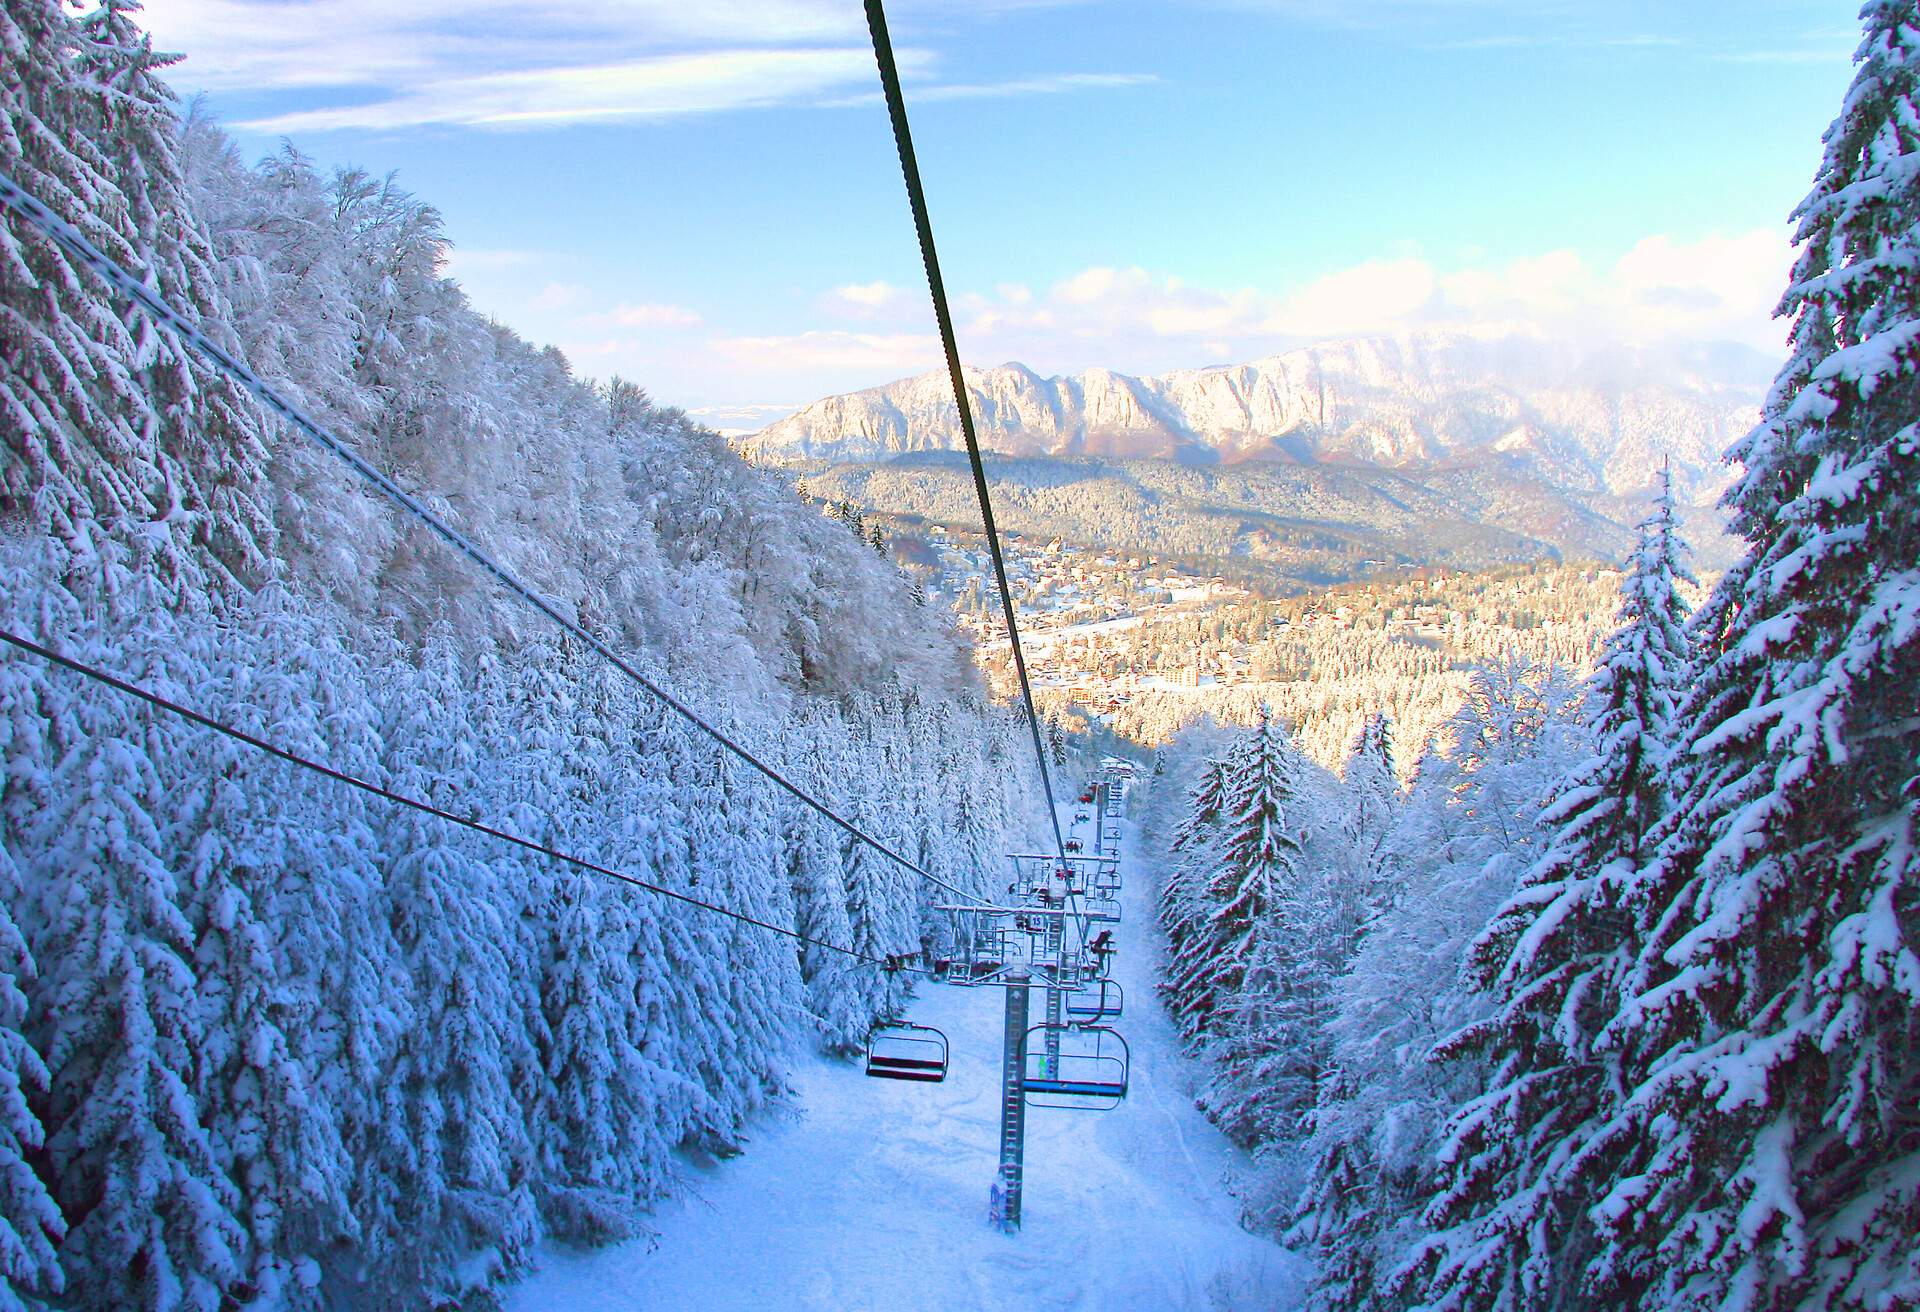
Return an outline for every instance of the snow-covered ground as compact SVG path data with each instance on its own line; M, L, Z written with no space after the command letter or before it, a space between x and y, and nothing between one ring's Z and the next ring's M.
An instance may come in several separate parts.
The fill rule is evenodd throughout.
M1151 915L1153 879L1132 866L1134 835L1129 824L1123 842L1123 917L1114 974L1126 990L1127 1014L1117 1025L1132 1046L1131 1096L1111 1112L1029 1109L1023 1230L1009 1237L987 1226L987 1198L997 1162L998 1082L1003 995L999 990L924 986L911 1016L945 1030L952 1042L951 1075L939 1086L868 1079L852 1064L803 1060L794 1071L797 1108L765 1125L743 1158L689 1174L686 1192L654 1217L659 1237L584 1253L548 1251L537 1272L510 1293L509 1312L776 1309L938 1309L942 1312L1051 1312L1056 1309L1287 1309L1297 1304L1306 1264L1240 1229L1223 1181L1243 1159L1192 1107L1190 1069L1152 990L1163 945ZM1093 851L1097 817L1075 829Z

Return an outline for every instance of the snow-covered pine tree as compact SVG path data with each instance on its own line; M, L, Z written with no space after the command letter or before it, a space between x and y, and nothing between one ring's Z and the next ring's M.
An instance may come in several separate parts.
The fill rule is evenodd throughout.
M382 1172L387 1192L371 1222L395 1243L383 1278L434 1290L450 1279L484 1281L496 1264L504 1266L532 1236L527 1109L520 1104L513 1076L529 1059L516 982L529 967L521 958L510 899L472 835L414 811L389 812L387 896L394 934L413 985L412 1023L402 1035L388 1086ZM462 814L472 810L479 788L467 670L447 627L433 628L416 669L406 670L387 691L390 787Z
M287 1030L311 1021L325 1004L284 974L283 935L310 933L304 920L288 926L276 916L295 909L280 898L287 836L295 829L324 822L306 803L307 782L286 780L286 768L227 738L193 730L172 759L159 761L171 810L163 835L183 888L194 944L195 993L193 1091L224 1171L239 1193L236 1214L247 1231L246 1277L235 1296L286 1309L316 1305L320 1255L336 1239L354 1232L346 1195L350 1174L336 1106L314 1093L313 1076ZM319 736L309 721L311 704L291 704L271 695L274 627L259 625L250 606L231 625L195 625L183 632L174 676L182 686L218 690L222 716L256 733L299 738L310 752ZM257 702L269 703L275 717L269 722Z
M1227 998L1207 1044L1216 1072L1199 1103L1235 1140L1263 1150L1296 1143L1304 1136L1319 1081L1328 1064L1331 982L1344 970L1365 916L1361 880L1356 879L1344 833L1314 834L1321 808L1308 786L1307 768L1285 735L1263 716L1240 760L1245 788L1262 787L1267 796L1255 797L1236 788L1226 800L1230 827L1223 853L1231 862L1244 833L1242 816L1256 812L1272 816L1273 874L1268 883L1268 904L1239 988Z
M639 891L624 889L599 904L602 926L615 939L627 942L631 998L610 1038L626 1048L609 1053L637 1063L628 1080L617 1065L606 1069L610 1169L631 1181L631 1201L640 1204L661 1194L671 1182L670 1151L685 1139L709 1137L718 1115L693 1059L701 1052L699 996L708 983L706 963L688 957L685 920L678 907ZM602 849L606 865L673 888L688 886L687 858L666 758L658 748L673 724L658 703L625 686L610 698L610 706L622 706L632 733L632 755L614 776ZM578 1215L558 1218L568 1229L619 1222L596 1203L593 1188L576 1182ZM569 1081L556 1078L556 1088L566 1093Z
M477 655L470 731L478 747L475 808L491 825L569 853L589 847L595 834L599 794L617 753L603 736L625 728L586 714L581 700L590 675L577 645L543 626L514 641L509 654L483 649ZM560 935L562 920L594 916L598 909L571 895L583 874L532 854L497 847L487 854L513 941L508 951L524 968L512 983L516 1021L527 1041L517 1047L511 1078L515 1101L529 1110L528 1129L534 1151L547 1161L564 1143L551 1142L566 1130L536 1113L554 1098L556 1004L548 993L580 947ZM616 1010L627 1005L616 993L601 996L593 1005Z
M1649 1309L1895 1309L1920 1302L1920 956L1916 923L1920 649L1920 288L1911 271L1920 260L1920 7L1912 0L1866 0L1855 77L1831 129L1812 192L1797 209L1799 256L1780 310L1793 318L1792 350L1752 434L1731 454L1745 468L1725 499L1750 549L1702 609L1700 671L1678 719L1685 770L1656 856L1627 892L1644 947L1625 983L1626 1000L1600 1040L1618 1055L1625 1102L1593 1149L1616 1154L1594 1213L1600 1245L1587 1270L1584 1305Z
M0 508L26 518L66 550L57 572L97 575L102 526L144 523L153 519L157 471L143 462L142 432L152 415L132 376L137 349L104 284L36 228L6 212L0 218L0 347L0 414L10 458L0 468ZM96 97L75 73L77 29L60 0L22 0L0 10L0 167L117 261L136 262L127 209L110 160L95 143Z
M29 1001L23 988L33 982L35 971L31 953L9 910L21 896L21 872L0 840L0 1312L25 1312L46 1306L47 1300L61 1292L64 1283L55 1248L67 1229L60 1210L32 1165L45 1145L45 1131L31 1104L48 1090L48 1069L25 1036Z
M657 943L643 943L644 993L658 989L659 1009L650 1026L650 1042L686 1087L662 1106L674 1118L663 1122L662 1137L725 1155L735 1151L738 1138L732 1083L741 1074L731 1067L734 991L727 980L726 929L712 913L674 907L657 916ZM660 798L654 865L661 883L705 900L715 894L692 839L695 828L693 811L709 801L712 764L704 737L696 742L684 721L656 705L643 731L643 756L655 765Z
M1169 843L1171 851L1182 851L1203 840L1213 832L1220 822L1226 802L1229 784L1228 761L1224 759L1208 759L1202 767L1199 780L1189 795L1188 812Z
M1216 868L1204 891L1206 916L1182 944L1170 970L1176 1020L1191 1045L1222 1033L1247 982L1249 967L1266 960L1266 948L1276 926L1273 915L1287 885L1299 877L1300 844L1286 811L1296 792L1295 765L1283 731L1263 712L1256 726L1245 734L1233 755L1222 806Z
M1212 846L1222 824L1230 780L1229 760L1206 757L1198 767L1198 777L1188 794L1186 810L1167 843L1169 870L1158 897L1158 914L1176 955L1205 922L1212 909L1206 899L1206 891L1217 871L1217 854Z
M727 1093L736 1132L781 1082L783 1060L788 1051L784 1019L803 993L792 943L735 920L708 917L717 922L732 1020L723 1037L729 1072ZM736 759L714 750L708 758L702 809L690 825L696 869L704 870L703 884L717 903L743 910L770 924L792 925L795 917L791 893L778 878L780 867L772 807L757 775L750 778Z
M852 942L852 929L848 916L845 877L841 863L840 831L813 810L793 801L785 810L785 867L797 913L796 928L814 940L844 946ZM818 1020L822 1044L830 1051L853 1051L863 1040L873 1017L864 1007L867 968L838 952L803 943L798 952L809 1012ZM824 762L825 737L834 732L832 720L824 723L810 721L794 728L787 736L788 760L806 762L806 786L817 796L834 795ZM804 750L792 750L801 743L808 744Z
M246 1166L234 1168L245 1208L270 1206L277 1240L265 1256L279 1255L303 1290L308 1279L358 1281L396 1237L382 1226L387 1137L394 1132L384 1100L398 1042L411 1020L410 988L386 911L377 820L383 828L391 817L383 803L375 817L363 795L290 766L247 776L251 802L273 823L271 878L254 886L254 918L271 927L276 981L271 1015L304 1072L309 1104L278 1108L281 1118L301 1113L333 1120L341 1161L260 1145L280 1160L285 1192L245 1179ZM293 749L368 779L383 779L379 716L368 689L367 658L344 646L337 615L310 607L276 585L253 595L246 604L247 660L231 668L232 683L222 690L226 718ZM286 1123L273 1131L289 1148L311 1142ZM369 644L388 661L398 656L387 644Z
M1386 713L1376 712L1368 716L1349 749L1340 775L1348 808L1344 827L1354 859L1361 864L1360 881L1365 890L1370 909L1377 909L1386 892L1378 886L1383 873L1383 849L1401 797L1394 755L1392 725Z
M43 664L10 652L0 656L0 780L0 1312L36 1312L64 1286L56 1248L66 1229L60 1209L32 1164L45 1145L45 1130L33 1104L45 1097L50 1080L46 1065L27 1038L29 1004L27 990L35 984L38 970L15 917L27 898L24 875L13 854L20 844L13 803L28 791L26 774L40 772L45 744L39 719ZM0 563L0 582L11 584L21 576Z
M30 880L41 898L33 952L43 971L32 1035L52 1075L46 1114L48 1160L63 1209L76 1218L59 1251L69 1287L85 1306L150 1310L215 1309L242 1277L244 1235L232 1212L238 1199L192 1094L194 1060L201 1043L191 958L193 935L154 814L164 798L155 764L181 748L178 723L149 721L120 700L104 701L50 683L47 709L56 739L66 745L49 792L56 804L41 816ZM164 608L146 607L141 629L116 653L94 645L82 658L144 674L177 646L177 634Z
M1620 985L1635 952L1621 889L1647 855L1647 837L1667 807L1671 720L1690 665L1685 603L1675 582L1687 580L1670 486L1664 474L1652 513L1642 522L1622 587L1617 627L1587 688L1583 713L1596 749L1557 786L1540 819L1550 832L1548 847L1470 949L1470 978L1500 1003L1494 1014L1444 1041L1441 1053L1475 1057L1493 1072L1486 1089L1456 1112L1439 1145L1445 1184L1428 1211L1436 1227L1425 1297L1429 1306L1505 1312L1561 1306L1578 1295L1581 1268L1594 1250L1588 1211L1605 1158L1586 1151L1596 1129L1618 1110L1615 1075L1594 1041L1620 1005Z
M1511 892L1516 874L1537 860L1543 835L1532 819L1554 785L1591 747L1573 719L1574 698L1557 671L1511 658L1473 671L1465 704L1421 759L1408 796L1397 812L1384 849L1389 897L1369 922L1347 969L1335 983L1330 1022L1330 1070L1321 1083L1303 1156L1313 1165L1297 1198L1289 1195L1285 1160L1276 1162L1275 1181L1263 1191L1273 1215L1290 1217L1287 1241L1312 1250L1321 1263L1308 1303L1317 1312L1366 1312L1399 1306L1410 1259L1428 1235L1420 1216L1438 1187L1435 1156L1440 1128L1455 1109L1483 1088L1487 1072L1465 1057L1439 1063L1430 1059L1438 1041L1492 1012L1488 1000L1462 976L1467 950Z
M190 589L206 567L258 578L272 549L272 515L266 483L261 414L244 392L141 313L122 311L133 346L130 383L141 399L138 458L159 480L145 489L153 518L135 528L171 586ZM73 62L92 111L86 133L104 157L123 199L133 263L150 289L235 347L208 237L201 229L184 184L179 156L181 127L170 90L157 73L179 57L155 54L150 39L134 22L139 0L100 0L99 6L80 20ZM188 542L201 549L189 556Z

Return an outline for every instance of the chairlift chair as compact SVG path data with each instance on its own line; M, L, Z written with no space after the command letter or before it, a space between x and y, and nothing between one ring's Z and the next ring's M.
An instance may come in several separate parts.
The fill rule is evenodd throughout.
M936 1028L896 1020L876 1026L869 1034L866 1051L865 1074L870 1077L917 1082L943 1082L947 1074L949 1059L949 1043L946 1035Z
M1068 995L1065 1001L1065 1014L1068 1021L1086 1023L1120 1019L1124 1011L1124 992L1119 982L1106 978L1091 980L1081 991Z
M1131 1057L1125 1040L1112 1028L1102 1025L1063 1024L1055 1025L1042 1023L1027 1030L1023 1087L1028 1106L1078 1110L1105 1110L1117 1106L1127 1095ZM1058 1033L1062 1045L1056 1056L1045 1049L1048 1032ZM1056 1069L1049 1074L1046 1067L1050 1059L1057 1061Z

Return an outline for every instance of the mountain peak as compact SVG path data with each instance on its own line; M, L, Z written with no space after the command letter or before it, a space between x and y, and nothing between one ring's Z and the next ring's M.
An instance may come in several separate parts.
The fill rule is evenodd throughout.
M1424 329L1325 341L1252 361L1138 377L1097 366L1076 375L1043 377L1020 361L964 371L982 445L1001 454L1363 463L1405 469L1504 456L1531 462L1548 481L1577 490L1628 495L1644 490L1661 455L1672 458L1676 490L1695 502L1710 500L1726 482L1719 455L1756 421L1768 365L1756 355L1709 347L1687 355L1623 346L1594 347L1518 328ZM959 421L944 370L816 402L744 440L754 458L774 463L878 461L909 452L962 448Z

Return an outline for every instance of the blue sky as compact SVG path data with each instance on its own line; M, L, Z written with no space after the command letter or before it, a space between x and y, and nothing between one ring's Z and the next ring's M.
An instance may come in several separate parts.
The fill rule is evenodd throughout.
M1644 342L1734 340L1777 353L1781 329L1767 320L1788 262L1788 212L1806 190L1851 67L1853 6L1828 0L1200 0L1154 4L897 0L889 10L964 355L978 365L1018 359L1045 373L1104 366L1144 373L1252 358L1318 337L1463 321L1510 322ZM623 374L724 428L749 428L811 399L934 367L938 349L858 0L439 0L149 0L147 19L159 44L189 56L172 74L179 90L202 93L252 156L288 137L318 161L390 170L444 213L458 276L477 305L537 341L558 343L586 375Z

